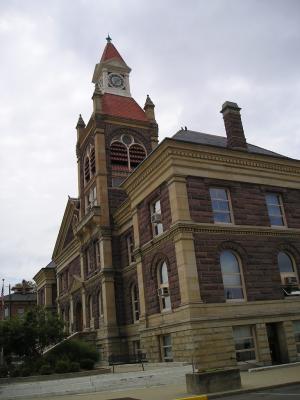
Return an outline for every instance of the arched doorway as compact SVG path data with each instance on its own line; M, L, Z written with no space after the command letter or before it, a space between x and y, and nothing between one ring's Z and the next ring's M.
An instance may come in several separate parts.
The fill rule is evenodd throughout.
M79 301L76 305L75 312L75 319L76 331L82 331L83 329L83 320L82 305Z

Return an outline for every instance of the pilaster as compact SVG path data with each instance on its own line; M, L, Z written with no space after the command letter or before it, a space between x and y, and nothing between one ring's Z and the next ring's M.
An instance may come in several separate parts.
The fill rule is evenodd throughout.
M101 208L101 214L100 221L101 225L108 226L110 225L109 212L110 207L108 200L107 174L106 155L106 147L104 131L105 130L97 128L95 132L95 149L96 175L97 201Z
M181 299L181 303L182 305L190 303L201 302L201 301L198 272L197 269L195 253L193 234L188 232L183 233L179 233L174 237L176 258L177 264L179 283Z
M82 304L82 308L83 324L83 330L85 330L87 326L87 322L86 309L86 294L84 289L81 290Z
M108 270L104 275L102 282L102 292L103 306L104 320L104 324L107 326L112 325L116 325L116 314L115 295L115 291L114 280L112 274L108 274Z
M69 315L70 323L70 328L69 326L70 333L73 332L74 326L74 304L73 297L71 294L69 299L70 303L70 317Z
M168 182L169 194L171 210L172 219L172 223L173 223L179 220L186 220L191 221L187 191L186 184L186 178L182 176L173 176Z

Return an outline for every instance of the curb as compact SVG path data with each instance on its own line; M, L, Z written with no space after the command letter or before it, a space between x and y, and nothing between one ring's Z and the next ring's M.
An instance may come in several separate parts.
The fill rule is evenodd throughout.
M260 391L265 391L265 390L278 388L293 385L300 384L300 380L297 381L289 382L268 386L260 387L245 389L240 389L232 391L220 392L210 394L200 395L193 395L189 397L179 398L173 400L207 400L225 397L238 395L255 392Z
M246 389L240 389L232 391L221 392L209 394L205 397L209 400L210 399L222 398L223 397L238 395L246 393L250 393L260 391L264 391L270 389L272 389L299 384L300 384L300 380L296 381L290 382L280 383L282 384L276 384L269 386L265 386ZM191 399L195 399L195 397L191 397ZM182 399L181 399L179 400L184 400Z

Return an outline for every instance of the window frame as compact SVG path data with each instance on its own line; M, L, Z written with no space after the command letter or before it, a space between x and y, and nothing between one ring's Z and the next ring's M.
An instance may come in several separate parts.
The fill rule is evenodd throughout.
M224 289L224 293L225 301L229 303L243 302L247 301L247 295L242 266L242 261L240 257L236 252L231 249L224 249L220 252L219 257L219 261L221 269L222 279ZM233 274L226 273L228 274L223 274L221 260L221 254L225 252L229 252L236 258L239 269L239 273L241 284L241 286L237 286L231 285L232 286L226 285L225 287L223 275L236 275L238 274ZM241 288L243 296L242 298L228 299L226 296L225 288L227 287L229 288L233 288L237 287Z
M133 283L131 286L131 307L133 322L135 323L139 322L140 316L139 297L139 295L137 283Z
M157 198L151 202L150 205L150 217L152 229L153 238L154 237L161 235L164 231L164 228L162 218L161 199L159 198ZM152 219L154 215L160 215L160 221L162 222L152 222ZM159 211L161 212L157 212L156 208L156 204L159 203Z
M280 250L277 254L277 264L280 275L281 280L281 284L284 286L288 286L289 285L285 283L285 278L291 277L295 277L297 281L294 286L299 286L299 278L297 270L297 266L294 258L288 251L284 250ZM279 262L279 254L282 253L284 254L290 259L293 271L294 272L281 272Z
M280 193L274 192L266 192L265 195L265 201L267 209L269 221L270 223L270 227L279 229L283 229L287 227L287 223L284 208L283 203L282 196ZM267 196L269 195L274 195L276 196L278 200L278 204L271 204L269 205L274 207L274 206L278 207L280 211L280 215L282 220L282 225L272 224L271 217L272 219L272 215L270 214L268 201L267 200Z
M127 257L128 255L128 265L129 265L135 262L135 258L133 253L134 251L134 244L133 235L131 233L126 236L126 237Z
M170 334L162 334L164 335L160 335L160 344L161 354L161 358L163 362L172 362L174 361L173 346L172 339L172 335ZM166 353L166 349L171 349L171 356L167 356ZM170 344L165 344L165 339L168 338L170 339Z
M157 270L157 279L158 287L157 291L159 300L160 312L168 312L172 310L172 304L170 291L169 276L168 265L166 261L163 261L159 263ZM167 282L163 282L162 273L162 269L164 265L166 266L167 276ZM169 289L168 290L168 295L162 295L162 293L165 288ZM169 303L169 306L166 304ZM167 301L165 300L168 299Z
M236 359L238 365L242 364L246 364L250 362L254 363L258 361L258 352L257 347L256 334L255 325L237 325L232 327L233 338L234 342L235 349ZM237 349L236 346L236 342L234 334L234 330L238 328L244 328L242 327L246 327L250 328L251 336L246 336L242 338L245 340L250 338L253 342L253 347L248 348L244 349ZM238 359L237 354L249 352L249 351L253 351L254 353L255 358L253 359L244 360L238 361ZM240 339L238 340L243 340L241 339Z
M299 357L300 353L300 320L294 320L292 321L293 325L293 329L295 341L297 354ZM298 326L296 329L296 324L299 325L299 329Z
M233 210L231 198L231 194L229 189L225 187L215 186L211 186L210 188L209 186L209 191L211 203L212 212L214 221L214 224L229 225L233 225L235 224ZM212 195L211 190L215 190L213 189L222 190L225 192L227 200L228 208L228 212L225 213L230 216L230 222L218 221L216 221L215 217L215 213L217 212L222 213L222 211L214 210L213 203L213 201L218 201L221 199L216 199L212 197Z

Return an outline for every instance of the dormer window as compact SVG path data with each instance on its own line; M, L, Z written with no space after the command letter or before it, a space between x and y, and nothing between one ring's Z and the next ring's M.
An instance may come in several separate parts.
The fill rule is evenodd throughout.
M95 157L95 150L93 146L89 146L84 161L84 179L85 183L88 183L93 176L94 176L96 172Z

